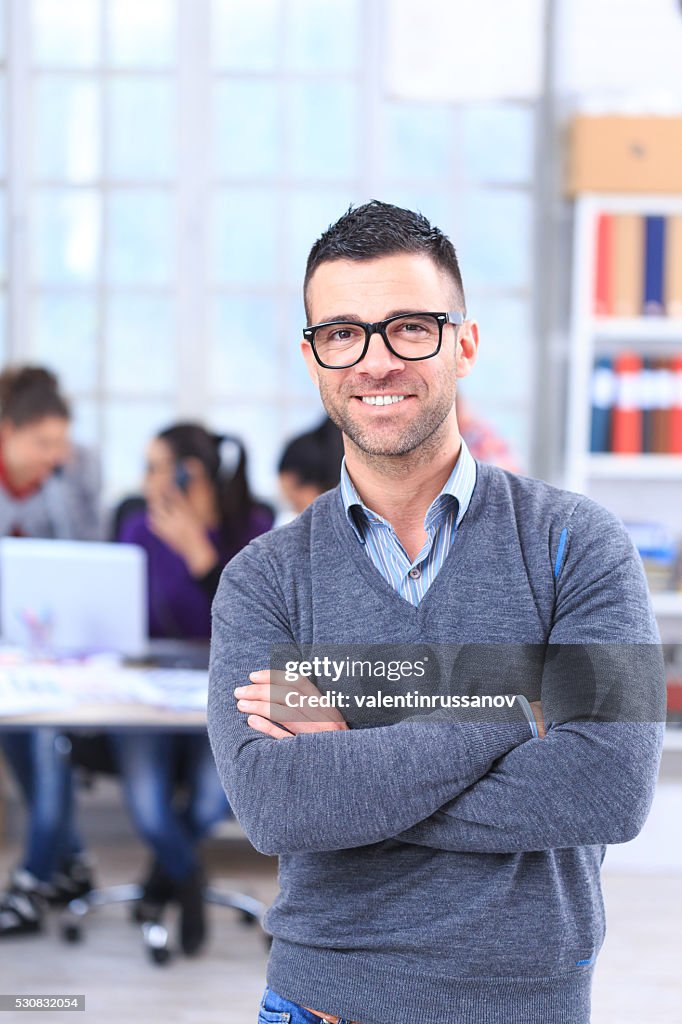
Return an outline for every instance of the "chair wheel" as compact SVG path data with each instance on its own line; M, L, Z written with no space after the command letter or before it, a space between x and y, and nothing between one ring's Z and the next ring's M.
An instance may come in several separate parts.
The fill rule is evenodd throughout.
M64 941L73 944L80 942L83 937L82 930L78 924L70 923L62 926L62 937Z
M250 912L243 909L240 913L240 919L243 924L247 925L252 926L256 924L257 918Z
M170 950L165 947L155 948L151 947L149 952L152 962L158 965L163 965L168 963L170 959Z

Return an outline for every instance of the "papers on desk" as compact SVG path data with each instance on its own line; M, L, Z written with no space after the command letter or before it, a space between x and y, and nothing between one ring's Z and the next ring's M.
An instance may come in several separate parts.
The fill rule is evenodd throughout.
M80 663L70 664L30 662L0 665L0 716L22 715L68 709L79 704L139 703L175 711L190 710L205 711L207 702L208 673L203 670L129 668L108 657L99 657Z
M208 673L204 670L176 669L158 669L136 670L124 669L125 675L138 678L129 678L130 694L129 699L173 710L192 710L205 711L207 704Z
M17 669L0 669L0 716L26 715L31 713L56 711L68 708L76 702L72 695L64 691L52 673L47 675L40 671L27 671L25 666L17 674Z

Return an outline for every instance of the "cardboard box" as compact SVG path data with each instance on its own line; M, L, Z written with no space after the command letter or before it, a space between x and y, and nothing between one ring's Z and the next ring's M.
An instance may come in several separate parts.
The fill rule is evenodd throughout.
M607 116L580 115L574 118L569 128L566 190L571 197L581 192L682 193L682 117L647 116L637 117L611 115Z

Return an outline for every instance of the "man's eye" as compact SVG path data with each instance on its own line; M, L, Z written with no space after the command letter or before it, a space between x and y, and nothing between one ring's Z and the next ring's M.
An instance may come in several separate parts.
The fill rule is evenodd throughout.
M402 330L407 333L412 333L421 332L426 329L424 323L414 322L406 322L401 325Z

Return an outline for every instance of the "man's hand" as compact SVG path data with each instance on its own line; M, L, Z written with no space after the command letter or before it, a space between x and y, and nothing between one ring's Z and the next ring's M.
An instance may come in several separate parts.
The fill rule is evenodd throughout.
M544 719L543 715L542 706L540 701L531 701L530 705L533 711L538 728L539 738L544 738L546 734Z
M261 670L250 673L251 684L239 686L234 691L238 709L248 714L247 725L276 739L292 738L296 734L349 729L339 710L333 707L312 706L307 700L300 700L300 696L318 698L323 695L306 676L299 676L295 683L284 680L284 673L279 671ZM285 702L288 694L290 703Z

